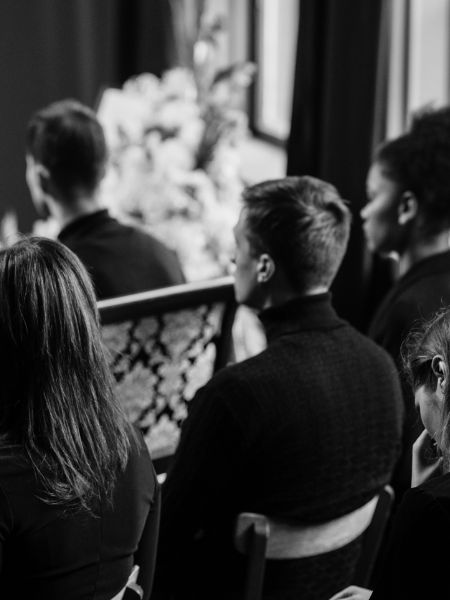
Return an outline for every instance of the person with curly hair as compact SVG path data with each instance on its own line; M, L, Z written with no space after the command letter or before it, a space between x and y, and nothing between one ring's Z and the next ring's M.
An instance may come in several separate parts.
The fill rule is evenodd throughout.
M382 144L377 150L368 174L367 183L368 202L360 213L369 249L383 256L394 257L398 264L399 278L378 309L369 328L369 335L384 347L398 362L401 343L417 319L426 317L450 301L450 107L433 111L426 111L416 115L408 133Z
M384 143L377 149L367 177L368 202L361 212L363 227L369 249L383 256L391 257L397 262L398 278L377 309L369 328L368 335L388 351L401 369L400 352L401 343L417 321L430 316L450 302L450 106L436 110L427 110L416 114L407 133ZM420 431L420 425L417 421L411 391L405 387L404 393L406 406L405 455L393 480L398 497L411 485L410 452L412 443Z

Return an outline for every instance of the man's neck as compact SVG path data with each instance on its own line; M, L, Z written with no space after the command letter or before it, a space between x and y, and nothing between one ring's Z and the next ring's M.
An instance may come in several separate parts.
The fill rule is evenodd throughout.
M97 212L103 208L96 195L95 194L91 196L85 196L77 198L75 201L71 202L60 201L59 199L52 199L48 202L50 211L57 222L61 230L73 221L81 217Z
M300 293L296 291L290 290L278 290L267 297L263 307L261 308L265 309L282 305L293 300L325 293L328 292L328 288L325 286L316 286L318 287L310 288Z
M450 230L446 230L426 239L422 239L410 245L407 250L400 255L398 261L399 268L398 269L399 276L404 275L416 263L426 258L449 250L450 248Z

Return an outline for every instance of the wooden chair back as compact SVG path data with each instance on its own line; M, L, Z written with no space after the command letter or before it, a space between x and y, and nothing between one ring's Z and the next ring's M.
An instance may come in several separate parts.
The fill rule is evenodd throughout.
M242 513L238 515L234 536L234 547L247 558L246 576L244 587L243 600L260 600L262 596L266 559L288 560L314 556L342 548L362 535L362 548L355 572L355 584L360 585L369 581L391 509L393 498L392 488L386 486L379 495L362 507L342 517L322 524L302 526L278 522L264 515L251 513Z
M392 509L394 502L394 491L391 486L386 485L383 489L378 497L378 502L372 519L363 537L361 553L358 561L352 584L368 588L376 561L385 533L387 524L391 515Z
M158 472L164 472L167 466L167 458L172 455L178 442L180 426L186 416L188 403L199 387L205 384L216 371L227 364L232 358L232 328L236 309L232 276L204 282L190 283L98 302L103 339L108 352L111 369L116 381L116 390L130 420L142 430Z

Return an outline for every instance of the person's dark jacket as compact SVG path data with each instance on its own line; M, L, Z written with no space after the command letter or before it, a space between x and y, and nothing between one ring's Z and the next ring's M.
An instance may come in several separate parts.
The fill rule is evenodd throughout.
M110 216L107 210L102 210L77 218L61 230L58 239L75 253L87 269L93 281L98 300L110 298L184 283L185 279L177 254L142 228L122 223Z

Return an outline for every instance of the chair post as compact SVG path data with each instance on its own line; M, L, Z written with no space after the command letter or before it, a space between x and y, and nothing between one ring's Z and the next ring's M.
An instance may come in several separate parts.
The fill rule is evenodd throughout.
M354 574L353 581L354 585L368 588L370 584L375 565L381 544L382 544L387 524L390 517L394 498L394 492L391 486L386 485L379 495L376 507L371 522L363 536L361 552Z
M247 554L247 570L245 583L243 600L261 600L264 580L267 544L270 532L269 523L265 518L255 520L248 528L246 534L248 547Z
M215 372L227 365L230 360L234 363L233 332L233 325L237 310L237 304L232 295L231 297L225 304L221 327L219 334L216 338L216 356L214 362L213 372Z

